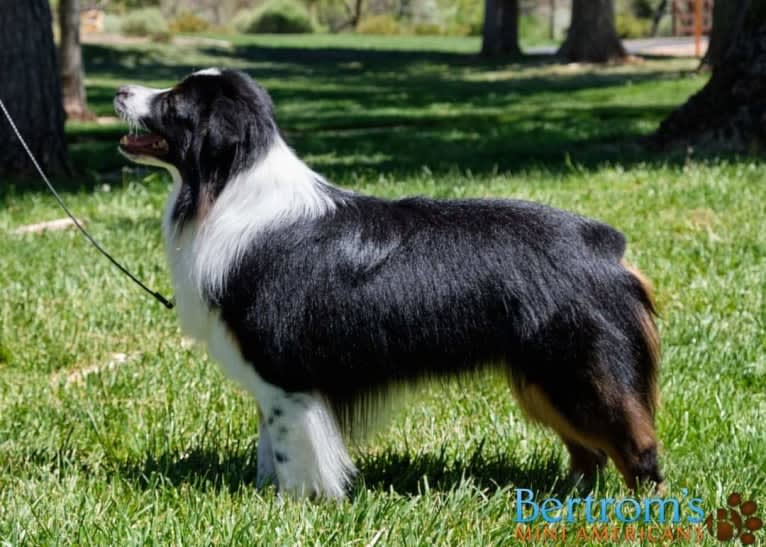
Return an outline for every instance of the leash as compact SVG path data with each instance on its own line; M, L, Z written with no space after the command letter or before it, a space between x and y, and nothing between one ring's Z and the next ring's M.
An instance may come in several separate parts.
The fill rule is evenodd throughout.
M125 267L108 253L86 230L68 208L47 177L34 156L6 108L4 102L0 98L0 108L8 121L10 125L37 171L60 206L87 240L104 256L116 267L142 289L164 305L168 309L174 308L174 303L166 298L160 293L151 289L144 284Z

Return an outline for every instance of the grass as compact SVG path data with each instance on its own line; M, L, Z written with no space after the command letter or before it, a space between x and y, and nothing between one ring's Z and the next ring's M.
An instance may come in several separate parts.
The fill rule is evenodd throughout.
M363 42L358 37L240 38L233 48L155 46L87 47L88 89L94 110L106 116L115 86L128 81L167 86L192 69L213 65L245 68L269 88L290 141L312 165L342 185L387 197L421 194L443 197L510 196L540 201L602 219L625 231L630 241L628 260L641 267L656 284L664 352L658 425L671 496L687 490L712 511L734 490L766 506L766 312L763 160L755 158L650 155L635 142L703 82L688 60L671 60L604 69L561 67L539 57L515 64L479 62L461 40L394 38ZM63 216L36 180L0 185L0 413L0 539L6 544L151 544L364 545L376 539L379 545L510 544L515 534L514 488L531 487L540 495L560 491L568 457L554 435L525 422L502 380L488 377L433 386L390 418L390 426L352 450L362 474L351 501L341 504L286 501L254 489L257 418L254 403L222 375L201 349L183 344L174 317L126 282L73 231L16 237L15 226ZM159 219L169 183L166 175L125 166L114 151L122 126L116 125L70 125L68 132L78 178L58 181L67 200L106 247L154 287L170 292L159 232ZM601 498L628 495L611 466L593 494Z

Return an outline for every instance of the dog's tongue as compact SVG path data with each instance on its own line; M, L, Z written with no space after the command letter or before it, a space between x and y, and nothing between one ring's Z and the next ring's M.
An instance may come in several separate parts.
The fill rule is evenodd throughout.
M140 135L125 135L120 141L120 145L122 149L131 154L149 155L156 156L165 155L168 151L168 144L162 137L152 134L142 134Z

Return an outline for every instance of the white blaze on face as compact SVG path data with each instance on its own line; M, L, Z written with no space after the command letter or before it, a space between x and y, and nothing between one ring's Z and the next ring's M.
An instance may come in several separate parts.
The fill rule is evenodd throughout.
M154 98L168 91L170 89L157 89L134 85L127 85L121 87L114 102L116 112L128 123L131 134L136 133L139 128L145 128L143 120L151 115L152 102ZM175 179L177 172L174 167L153 154L151 155L139 153L129 147L131 136L125 136L121 141L121 146L117 149L133 162L162 167L171 171Z
M167 89L157 89L134 85L124 86L124 88L129 94L122 99L123 108L119 109L121 114L132 127L139 126L141 118L147 117L151 112L151 104L153 99L157 96L169 90Z

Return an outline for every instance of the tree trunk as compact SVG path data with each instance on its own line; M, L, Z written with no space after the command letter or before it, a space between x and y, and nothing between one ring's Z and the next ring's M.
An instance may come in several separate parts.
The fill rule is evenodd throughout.
M54 170L67 169L66 146L64 132L64 115L55 46L53 41L51 16L49 0L0 0L0 96L38 160L47 169ZM0 120L0 173L30 173L34 168L3 116Z
M650 34L652 37L656 37L658 33L660 24L663 18L666 14L668 5L668 0L661 0L654 12L652 18L652 24Z
M336 30L341 30L348 27L354 29L356 29L361 20L364 6L364 0L353 0L353 7L343 0L343 5L349 15L349 19Z
M615 13L613 0L574 0L572 8L572 18L565 42L561 47L558 54L570 62L596 62L600 63L623 59L627 54L616 31L615 20Z
M728 39L721 44L723 54L720 62L714 64L711 78L704 87L665 119L651 139L651 144L661 148L677 146L698 146L706 149L745 152L766 146L766 3L750 1L743 12L736 13L735 23L727 33ZM714 19L714 27L722 22L718 19Z
M519 5L518 0L485 0L485 13L483 29L482 55L489 56L517 56L521 55L518 32L519 16Z
M549 0L550 3L549 8L549 37L551 41L556 40L556 0Z
M64 108L68 119L86 120L96 118L88 109L84 82L84 71L82 59L82 52L80 42L80 0L59 0L59 21L61 38L60 49L61 79Z
M714 3L713 8L713 22L708 49L702 62L703 67L712 68L721 62L725 53L724 49L734 43L730 34L735 27L742 25L741 16L748 11L750 0L719 0Z

